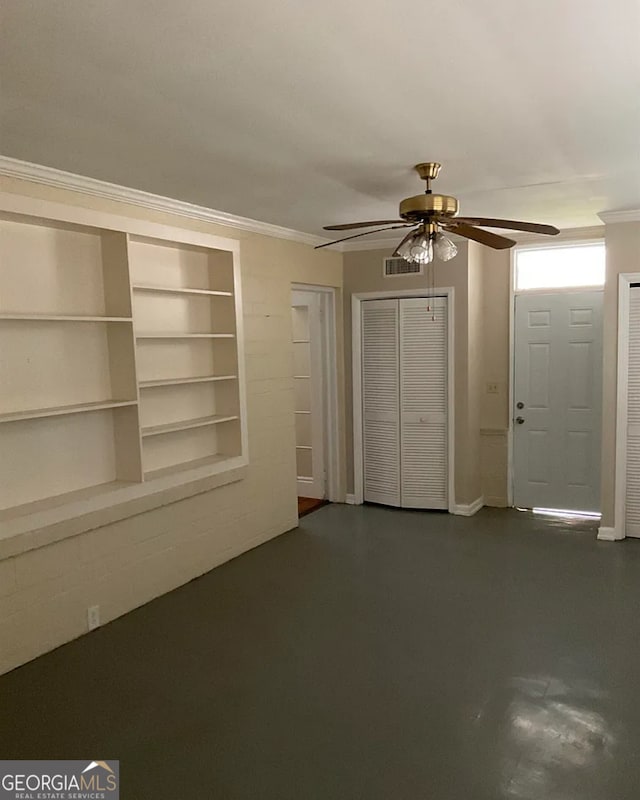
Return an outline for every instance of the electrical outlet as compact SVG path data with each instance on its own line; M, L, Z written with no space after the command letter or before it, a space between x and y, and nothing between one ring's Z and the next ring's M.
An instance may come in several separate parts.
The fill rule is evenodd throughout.
M498 394L499 392L499 384L494 382L488 382L486 385L486 392L489 394Z
M94 606L88 607L87 611L88 627L89 632L100 626L100 609L98 604Z

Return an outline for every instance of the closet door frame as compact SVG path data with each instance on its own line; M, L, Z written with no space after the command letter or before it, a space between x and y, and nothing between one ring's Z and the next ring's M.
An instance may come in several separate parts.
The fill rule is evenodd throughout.
M361 319L363 301L371 300L396 299L437 296L447 298L448 315L447 320L447 435L448 465L447 488L449 513L455 513L455 430L455 420L454 416L455 402L454 390L455 384L454 340L455 320L455 292L454 287L440 287L430 292L422 289L398 290L358 293L352 294L352 384L353 406L353 451L354 495L347 499L357 505L364 503L363 458L362 374Z
M628 416L627 402L628 382L629 348L629 311L631 286L640 282L640 273L623 273L619 275L618 292L618 332L617 376L616 441L615 499L614 528L599 528L598 539L614 541L626 538L626 497L627 475L627 438Z

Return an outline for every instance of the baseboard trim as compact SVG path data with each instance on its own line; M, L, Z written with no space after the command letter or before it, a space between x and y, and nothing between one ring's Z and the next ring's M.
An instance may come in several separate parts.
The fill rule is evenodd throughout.
M619 541L625 538L624 536L619 534L618 530L614 527L601 526L598 530L597 539L601 541Z
M345 503L351 505L356 505L355 495L353 494L346 494L345 499Z
M493 496L491 495L486 495L484 501L484 505L490 507L500 508L504 508L508 507L508 502L506 496L498 495Z
M480 510L484 505L484 497L482 495L470 504L454 504L451 511L455 515L468 516L466 517L472 516Z

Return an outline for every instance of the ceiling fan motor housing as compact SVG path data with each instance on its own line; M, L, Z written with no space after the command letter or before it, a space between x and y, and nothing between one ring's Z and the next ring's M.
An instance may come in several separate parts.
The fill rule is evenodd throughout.
M423 194L408 198L401 201L399 208L399 213L402 218L412 222L419 222L427 219L435 214L450 217L455 217L458 212L458 201L454 197L436 194Z

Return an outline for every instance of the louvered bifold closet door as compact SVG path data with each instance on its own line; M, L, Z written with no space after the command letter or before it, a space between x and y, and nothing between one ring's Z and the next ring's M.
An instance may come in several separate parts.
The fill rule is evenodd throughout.
M362 302L362 368L364 501L400 506L399 380L398 315L398 300L376 300Z
M640 287L632 287L630 291L629 326L628 381L627 412L627 479L625 504L626 510L626 536L640 537Z
M414 298L400 300L400 377L401 457L401 506L409 508L448 509L447 476L447 298Z

